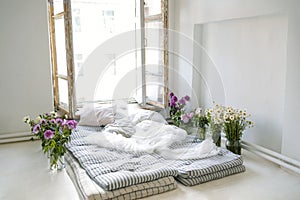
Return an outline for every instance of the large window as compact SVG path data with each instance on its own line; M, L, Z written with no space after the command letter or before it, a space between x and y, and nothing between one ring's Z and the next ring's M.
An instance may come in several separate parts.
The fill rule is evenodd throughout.
M49 14L49 23L50 39L51 53L52 75L53 88L54 100L54 106L56 110L60 110L70 114L73 118L76 104L75 102L74 85L74 60L73 55L72 32L72 22L69 20L71 15L71 6L69 1L57 0L49 0L49 6L48 10Z
M167 52L168 48L168 30L167 32L168 25L167 10L168 2L163 0L162 1L152 0L145 0L144 3L144 21L143 19L145 30L145 80L146 90L145 94L146 100L144 101L157 105L164 105L168 102L166 98L168 93L168 67L168 56Z
M166 104L168 77L168 57L167 12L168 0L162 0L81 0L48 0L51 49L54 102L55 109L67 112L74 118L76 108L86 102L95 102L123 98L134 98L141 103L149 103L161 106ZM129 93L125 91L127 88Z

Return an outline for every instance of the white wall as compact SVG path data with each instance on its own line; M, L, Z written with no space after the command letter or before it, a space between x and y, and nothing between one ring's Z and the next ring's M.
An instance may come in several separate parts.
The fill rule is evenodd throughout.
M223 103L241 108L245 107L253 115L252 119L256 122L257 126L246 133L244 139L282 153L295 159L300 160L299 148L296 141L300 141L297 123L299 119L298 114L300 110L299 102L300 98L299 88L300 62L299 54L300 38L299 22L300 16L297 12L300 6L300 1L292 0L229 0L225 1L209 0L174 0L174 29L179 32L206 45L207 54L202 50L200 59L195 57L196 49L186 49L183 40L175 40L174 51L191 51L194 56L193 61L196 69L211 73L209 68L201 69L197 63L201 59L208 63L207 66L216 66L216 70L219 74L224 87L224 97L218 98L219 92L211 93L213 99L220 99ZM195 79L195 71L192 66L175 57L173 62L178 71L184 71L183 75L195 89L200 90ZM192 93L192 87L184 87L178 82L179 94ZM205 83L214 83L213 79L208 78ZM208 102L197 102L206 107ZM173 80L179 79L174 74ZM176 89L176 80L173 85ZM202 90L197 93L203 94Z
M42 112L48 112L52 110L52 95L49 50L47 16L47 7L46 0L29 0L25 1L11 0L0 0L0 24L1 28L0 35L0 58L1 62L0 73L0 92L1 96L0 111L0 135L29 131L29 127L22 122L22 118L26 115L35 116Z

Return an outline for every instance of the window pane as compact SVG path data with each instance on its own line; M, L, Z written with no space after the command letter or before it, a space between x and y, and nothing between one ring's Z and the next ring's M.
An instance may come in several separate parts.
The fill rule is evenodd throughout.
M145 17L153 15L161 14L161 1L159 0L145 0L145 7L144 5L145 13Z
M128 32L132 33L132 44L138 41L140 44L140 38L135 38L135 29L139 29L140 25L139 12L139 0L99 0L95 1L78 0L72 1L73 35L74 64L75 66L76 92L77 104L86 101L94 101L98 100L111 99L114 88L122 78L124 76L132 70L132 67L136 67L138 58L140 63L140 58L136 54L134 49L130 49L131 53L123 52L120 53L120 46L122 49L122 42L118 42L113 46L107 48L96 57L103 60L95 60L95 64L91 65L89 61L98 51L94 51L102 48L100 47L111 38L114 43L114 38L122 37L122 34L126 34ZM102 83L101 90L103 92L93 91L94 92L87 91L87 88L95 88L95 83L90 81L96 77ZM105 69L104 75L102 79L102 74L95 74L95 71L100 68ZM126 55L119 58L121 54L126 54ZM100 65L104 62L106 66Z
M54 15L55 15L64 11L64 9L63 0L55 0L53 1Z
M137 85L142 85L138 77L141 75L141 70L137 69L138 67L135 59L136 55L135 51L125 55L114 60L106 69L98 84L96 88L95 99L101 100L124 99L130 98L132 97L136 97L136 91Z
M63 75L67 75L66 55L65 42L65 35L64 22L64 18L55 20L55 32L56 48L57 66L58 74Z
M146 99L149 101L153 101L163 103L163 88L164 82L163 75L164 71L163 62L163 52L162 47L163 49L162 42L163 38L162 23L161 21L154 21L145 23L146 31L145 29L146 45L145 55L146 69Z
M68 84L66 80L62 79L59 78L58 81L58 86L59 100L59 104L65 108L68 109Z

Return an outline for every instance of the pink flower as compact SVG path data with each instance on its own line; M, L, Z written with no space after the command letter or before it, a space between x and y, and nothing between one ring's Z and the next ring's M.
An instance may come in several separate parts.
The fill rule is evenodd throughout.
M47 141L48 140L54 137L54 132L50 130L46 130L44 133L44 137Z
M66 124L69 130L70 129L71 130L76 128L77 122L74 120L68 120L66 123Z
M35 134L38 134L39 133L41 129L40 124L36 124L33 128L32 132Z
M43 119L42 118L40 122L42 125L46 125L47 124L47 120Z
M179 101L180 104L185 105L186 103L187 102L183 99L185 98L181 98Z
M190 119L188 115L187 114L183 114L182 116L181 114L181 119L184 123L188 123Z
M190 119L193 118L194 114L193 112L189 113L188 115Z
M63 120L61 118L57 118L56 120L56 124L62 124Z

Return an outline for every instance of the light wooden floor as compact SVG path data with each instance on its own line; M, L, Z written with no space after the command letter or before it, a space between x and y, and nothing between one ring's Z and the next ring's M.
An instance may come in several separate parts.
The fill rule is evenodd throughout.
M210 200L228 200L254 199L275 200L300 200L300 175L288 173L277 166L252 154L244 150L243 155L244 161L247 171L241 174L235 175L196 186L192 187L186 187L180 184L176 190L148 198L149 200L160 199L193 200L197 199ZM41 151L39 140L32 142L25 142L6 144L0 144L0 200L78 200L79 198L73 185L66 172L62 171L57 173L49 170L46 156Z

